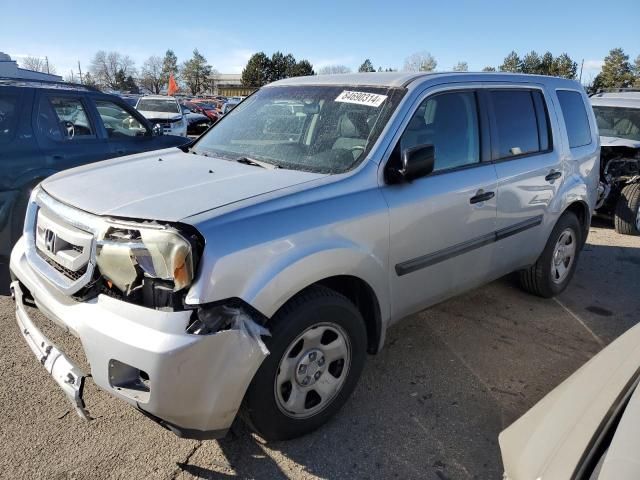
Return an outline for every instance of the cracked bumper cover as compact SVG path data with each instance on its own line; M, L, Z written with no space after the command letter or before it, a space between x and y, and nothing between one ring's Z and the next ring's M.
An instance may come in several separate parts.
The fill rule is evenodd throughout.
M49 319L79 337L91 368L91 377L100 388L140 409L151 418L180 436L190 438L215 438L223 436L233 422L247 387L265 357L256 341L237 329L225 330L209 335L191 335L184 332L191 312L165 312L130 304L102 295L85 302L76 302L62 294L35 273L29 265L24 254L24 239L16 244L11 256L10 268L21 284L30 291L39 310ZM16 317L25 340L62 389L81 415L87 415L82 397L83 380L86 375L36 328L22 304L21 292L16 292ZM142 400L110 384L109 364L112 359L145 371L149 377L149 394Z

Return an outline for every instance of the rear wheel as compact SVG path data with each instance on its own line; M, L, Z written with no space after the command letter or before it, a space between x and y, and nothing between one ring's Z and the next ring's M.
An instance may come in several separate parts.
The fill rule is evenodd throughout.
M620 197L617 202L614 217L614 223L615 229L618 233L630 235L640 235L640 183L634 183L625 186L621 191Z
M522 288L530 293L543 297L549 298L561 293L568 285L575 271L582 243L581 226L575 214L567 211L560 217L553 230L542 253L535 264L529 268L520 272L520 281Z
M366 356L366 331L363 319L356 307L347 298L332 290L319 286L314 286L299 294L279 311L269 325L272 336L264 339L271 353L265 360L256 374L246 394L242 415L249 425L267 440L285 440L305 434L321 426L344 404L355 387L361 373Z

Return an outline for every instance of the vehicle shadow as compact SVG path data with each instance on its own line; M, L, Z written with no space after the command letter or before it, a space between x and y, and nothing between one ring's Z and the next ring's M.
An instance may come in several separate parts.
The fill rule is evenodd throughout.
M9 270L9 265L0 263L0 296L10 296L10 288L9 288L11 281Z

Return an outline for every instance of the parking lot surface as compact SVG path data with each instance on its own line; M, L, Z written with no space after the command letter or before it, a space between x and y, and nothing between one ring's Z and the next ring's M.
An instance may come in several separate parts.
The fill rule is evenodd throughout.
M100 391L89 382L85 400L95 419L88 424L80 420L21 338L15 322L12 301L0 296L0 409L0 478L216 478L370 478L482 479L501 478L502 470L497 434L612 340L640 320L640 238L619 235L606 225L593 226L572 284L557 300L546 300L526 295L511 276L448 301L404 320L389 330L385 349L375 357L370 357L361 380L352 398L335 418L315 433L293 441L265 444L240 423L224 440L199 442L179 439L137 413L134 409ZM43 320L46 334L60 340L60 347L69 352L78 346Z

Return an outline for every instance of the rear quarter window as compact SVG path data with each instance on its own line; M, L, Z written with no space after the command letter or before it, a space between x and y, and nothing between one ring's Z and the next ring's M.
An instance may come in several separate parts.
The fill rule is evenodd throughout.
M575 91L561 90L556 91L558 97L567 132L570 148L574 148L590 144L592 140L590 128L586 110L584 103L582 94Z

